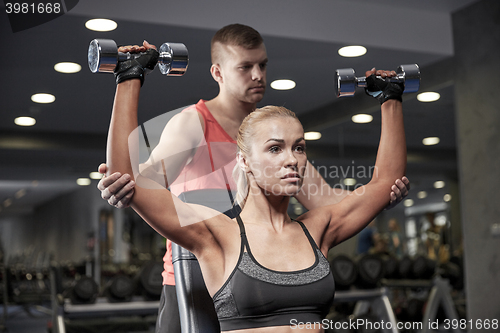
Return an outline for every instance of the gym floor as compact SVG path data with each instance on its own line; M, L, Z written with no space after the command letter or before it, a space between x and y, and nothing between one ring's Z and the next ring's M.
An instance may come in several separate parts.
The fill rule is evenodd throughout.
M31 307L26 308L22 306L7 306L7 310L6 312L7 318L4 318L4 307L0 305L0 312L2 315L0 322L0 332L17 333L45 333L49 332L48 329L51 322L51 317L49 313L50 309L39 308Z
M35 306L26 307L15 305L8 305L6 313L7 318L4 318L4 307L0 305L0 313L3 315L0 318L0 333L6 332L11 333L51 333L52 320L49 307ZM66 332L94 333L119 332L150 333L154 332L154 328L155 318L151 317L143 318L133 318L121 319L119 324L109 320L106 324L101 320L93 320L95 325L89 324L89 320L85 320L85 327L78 324L78 321L73 321L66 325Z

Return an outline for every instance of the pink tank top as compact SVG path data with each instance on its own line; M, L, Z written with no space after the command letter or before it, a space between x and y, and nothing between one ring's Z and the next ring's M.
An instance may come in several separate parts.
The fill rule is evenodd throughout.
M190 106L183 111L195 109L202 115L204 122L204 134L206 143L202 143L197 149L193 159L185 167L175 181L170 187L172 193L176 195L189 191L207 189L227 189L236 190L236 185L232 177L232 172L236 162L236 142L232 139L215 119L206 106L204 100L201 100L195 105ZM175 285L174 271L172 261L172 250L170 240L167 240L166 251L164 258L163 284L170 285ZM225 172L220 172L222 168Z

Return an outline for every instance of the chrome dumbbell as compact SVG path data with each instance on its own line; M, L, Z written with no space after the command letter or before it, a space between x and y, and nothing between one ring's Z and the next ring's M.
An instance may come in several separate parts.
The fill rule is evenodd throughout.
M117 44L113 40L107 39L95 39L90 42L88 50L88 62L91 72L96 73L112 73L119 62L131 59L140 55L140 53L126 53L118 52ZM189 60L188 55L188 51L185 45L181 43L163 43L159 49L159 55L158 66L161 73L170 76L182 76L187 70Z
M354 96L357 87L366 87L366 77L356 77L354 69L350 68L345 69L337 69L335 76L335 85L337 97ZM418 92L420 84L420 70L418 64L411 64L409 65L401 65L396 69L397 76L385 79L393 82L404 83L405 88L404 93Z

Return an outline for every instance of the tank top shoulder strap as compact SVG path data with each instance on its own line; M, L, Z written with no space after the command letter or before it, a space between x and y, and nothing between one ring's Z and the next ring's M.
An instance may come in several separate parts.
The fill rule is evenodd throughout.
M230 136L222 127L218 121L215 118L206 105L204 100L200 100L196 105L196 110L203 116L205 125L205 137L208 142L229 142L236 143Z
M200 100L195 106L196 110L202 115L205 120L209 119L213 121L215 119L206 106L203 100Z

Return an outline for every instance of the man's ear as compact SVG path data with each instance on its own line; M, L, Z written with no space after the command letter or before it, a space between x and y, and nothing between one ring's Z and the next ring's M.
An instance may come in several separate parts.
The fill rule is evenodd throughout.
M214 80L219 83L223 83L222 72L221 68L219 64L212 64L211 68L210 69L211 74Z

